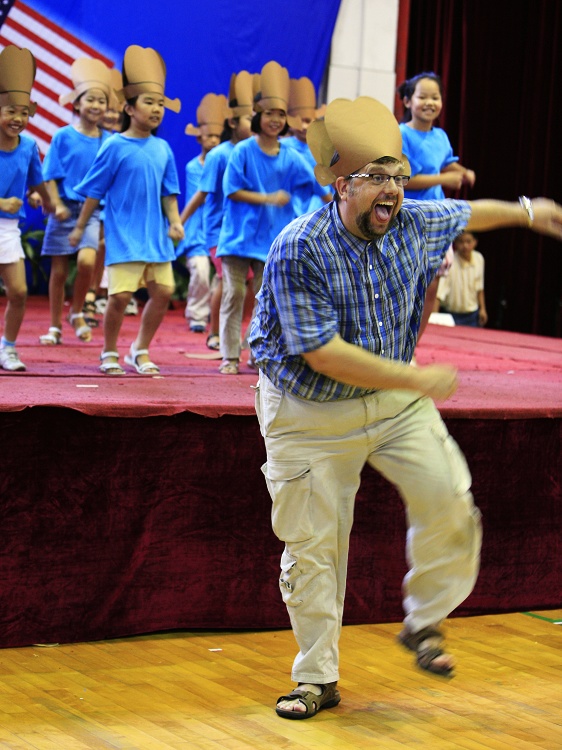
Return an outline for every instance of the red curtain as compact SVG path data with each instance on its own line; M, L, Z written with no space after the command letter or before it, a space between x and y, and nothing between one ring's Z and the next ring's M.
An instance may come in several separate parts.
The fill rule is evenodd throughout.
M443 79L444 108L439 124L446 130L461 163L475 170L477 177L476 188L457 197L516 200L519 195L546 196L562 202L562 161L560 144L554 138L562 132L561 90L562 5L554 0L535 0L531 3L502 0L420 0L402 5L401 14L409 11L407 77L425 70L435 70ZM562 336L562 249L557 241L521 230L502 230L480 235L479 248L486 257L486 292L490 327L553 336Z

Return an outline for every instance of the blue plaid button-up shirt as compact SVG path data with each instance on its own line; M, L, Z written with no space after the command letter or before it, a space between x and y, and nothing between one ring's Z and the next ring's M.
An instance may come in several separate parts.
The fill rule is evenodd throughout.
M326 345L337 333L346 341L382 357L408 363L413 356L427 287L439 268L446 250L454 238L463 231L470 217L470 207L466 201L414 201L406 199L387 234L370 243L357 237L344 227L334 202L289 224L274 241L267 259L258 304L249 339L254 361L277 387L298 397L316 401L325 401L355 398L374 391L341 383L312 370L300 355Z

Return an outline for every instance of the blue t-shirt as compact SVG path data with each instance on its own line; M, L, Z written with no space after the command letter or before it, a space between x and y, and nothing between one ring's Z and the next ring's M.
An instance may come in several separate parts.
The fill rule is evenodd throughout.
M224 205L223 180L225 170L234 146L231 141L227 141L215 147L207 154L198 190L207 193L203 209L203 223L207 249L217 246L223 217Z
M152 135L147 138L133 138L120 134L115 134L105 141L88 173L75 190L81 196L99 199L105 198L105 221L106 265L136 261L161 263L173 260L176 256L173 242L167 235L169 224L162 207L161 197L180 194L178 175L173 153L168 143L162 139Z
M67 125L55 132L44 161L43 168L45 180L56 180L60 197L64 200L82 201L83 199L75 190L75 186L84 178L102 145L112 135L108 131L100 130L100 136L94 138L79 132L71 125Z
M15 197L23 200L25 196L27 187L35 187L43 182L43 177L38 147L34 140L28 136L20 133L18 146L13 151L6 151L0 150L0 197L5 198ZM0 210L0 218L18 219L26 217L23 203L18 212L13 214Z
M447 135L443 129L434 126L430 131L417 131L403 122L400 126L403 142L403 152L410 162L412 177L421 174L439 174L443 168L450 164L458 161L458 157L454 156L451 144ZM443 200L445 195L441 184L421 190L410 190L407 186L404 196L410 199L435 200Z
M316 210L325 204L324 196L332 194L333 186L321 186L316 180L314 188L309 201L304 203L297 211L298 216L299 215ZM307 143L304 143L294 136L291 136L284 139L285 143L296 150L307 162L313 170L317 164Z
M176 254L179 257L185 254L188 257L200 256L209 254L206 246L203 224L203 205L192 214L184 225L185 233L184 239L179 243L176 249ZM199 155L188 162L185 169L186 179L186 188L185 199L186 205L198 189L203 169Z
M255 137L251 137L235 145L233 149L223 178L223 190L226 197L224 215L217 250L218 257L230 255L255 259L265 262L272 242L278 233L297 216L297 209L310 195L315 183L314 175L310 167L298 153L281 140L279 153L275 156L264 154ZM283 189L291 195L291 199L285 206L257 205L230 200L227 196L239 190L246 190L269 194Z

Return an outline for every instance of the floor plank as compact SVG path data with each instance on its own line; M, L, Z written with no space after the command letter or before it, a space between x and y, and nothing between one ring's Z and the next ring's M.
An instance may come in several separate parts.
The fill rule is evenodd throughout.
M445 623L449 647L457 660L457 675L451 680L431 676L414 667L413 656L395 644L399 624L345 626L341 640L342 678L340 682L342 704L310 721L285 721L272 711L276 698L290 687L289 673L295 646L291 631L237 632L172 632L102 642L0 650L0 748L11 750L250 750L313 748L394 750L412 748L483 750L560 750L562 746L562 610L453 619Z

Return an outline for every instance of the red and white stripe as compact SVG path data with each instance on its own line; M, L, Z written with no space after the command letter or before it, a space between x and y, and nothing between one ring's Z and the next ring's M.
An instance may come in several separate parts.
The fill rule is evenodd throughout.
M58 101L59 95L67 93L73 88L70 73L71 64L79 57L92 57L100 59L109 67L113 67L113 62L67 31L19 0L16 1L0 29L0 50L10 44L29 49L36 59L37 71L31 99L38 104L36 115L29 120L26 131L36 139L40 152L44 155L47 151L52 137L56 130L72 121L72 106L61 107Z

